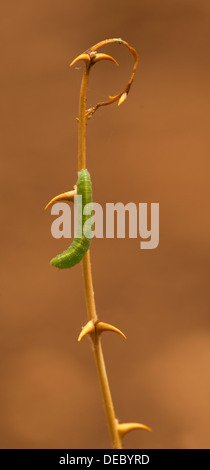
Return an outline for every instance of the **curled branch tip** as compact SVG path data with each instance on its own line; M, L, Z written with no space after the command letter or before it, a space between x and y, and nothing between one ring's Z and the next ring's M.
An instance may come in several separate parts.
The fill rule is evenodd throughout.
M87 70L88 72L92 66L99 61L106 59L111 61L118 65L117 61L113 57L103 53L98 53L98 49L109 44L117 43L125 46L133 56L134 62L132 73L128 82L121 92L114 96L109 96L109 100L102 102L100 102L93 106L90 106L86 111L86 117L88 118L92 116L92 115L99 107L108 105L118 101L118 106L120 106L126 99L135 76L139 59L138 56L137 51L125 41L120 38L114 38L110 39L106 39L96 44L86 51L74 59L70 65L73 65L80 60L84 60L86 64Z

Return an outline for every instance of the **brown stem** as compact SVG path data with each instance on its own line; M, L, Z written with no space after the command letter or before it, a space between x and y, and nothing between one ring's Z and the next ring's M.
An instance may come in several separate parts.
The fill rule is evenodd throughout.
M93 287L92 275L91 271L90 254L89 249L82 261L82 266L84 285L86 303L88 318L88 320L92 320L95 324L98 319L96 311L96 307L95 302Z
M97 44L87 51L76 58L71 65L80 60L84 60L85 64L85 68L82 79L80 91L79 106L78 148L78 172L86 168L86 128L87 120L99 107L113 103L118 100L118 106L126 99L135 75L138 62L138 56L136 51L126 42L121 39L114 38L103 41ZM91 67L98 61L104 59L111 60L116 63L112 57L105 54L98 54L96 50L103 46L112 43L117 43L122 44L127 47L134 57L134 64L132 74L125 88L117 96L110 97L109 101L101 102L86 111L86 97L89 74ZM101 336L99 331L97 331L96 324L98 322L93 287L89 249L82 261L82 266L84 285L86 303L88 316L88 320L92 322L95 328L90 334L93 345L93 348L97 369L108 424L113 448L118 449L122 449L122 433L118 430L120 429L116 418L111 394L103 354L101 342Z
M91 336L98 375L102 393L106 415L111 436L113 448L120 449L122 448L120 435L118 431L117 424L107 374L102 349L100 336L95 329L95 333ZM86 125L87 121L86 108L86 96L89 73L89 67L86 63L81 84L79 104L79 118L78 141L78 171L86 168ZM98 319L96 309L93 287L89 249L82 261L82 266L84 285L85 295L88 317L94 324Z
M118 430L118 421L116 420L114 408L111 393L107 376L106 370L102 348L101 341L101 335L97 333L97 329L94 336L94 351L97 368L100 383L106 414L112 442L113 449L122 449L122 445L121 438L120 434Z
M86 123L87 119L86 114L86 97L88 80L89 74L89 70L88 65L85 65L85 68L82 79L80 91L79 106L79 112L78 135L78 171L81 171L82 169L86 169Z

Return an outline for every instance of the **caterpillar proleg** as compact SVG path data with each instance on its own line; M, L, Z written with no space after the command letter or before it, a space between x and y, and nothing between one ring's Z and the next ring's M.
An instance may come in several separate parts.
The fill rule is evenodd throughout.
M51 260L50 264L61 269L73 267L76 264L80 262L86 253L89 248L92 239L85 236L87 233L91 234L92 223L92 210L88 210L88 215L86 215L84 209L87 204L92 204L92 186L89 172L85 169L83 169L78 173L77 190L77 196L81 195L82 199L81 210L77 210L77 227L82 227L82 233L81 237L76 236L71 244L63 253L59 254ZM84 225L85 226L85 235L84 233Z

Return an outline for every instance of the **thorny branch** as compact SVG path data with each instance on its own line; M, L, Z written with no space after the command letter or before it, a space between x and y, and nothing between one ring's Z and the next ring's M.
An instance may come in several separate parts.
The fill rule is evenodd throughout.
M70 65L73 65L82 59L85 63L85 66L80 89L78 126L78 172L86 168L86 127L87 121L100 107L108 105L118 101L118 105L121 105L127 97L131 86L134 79L138 63L138 55L135 49L126 42L120 38L113 38L99 42L83 53L76 57ZM118 449L122 449L122 439L124 435L132 430L138 429L151 430L148 426L138 423L119 423L116 418L109 384L103 354L101 342L101 334L106 331L111 331L117 333L126 338L124 334L117 328L111 325L98 320L96 309L91 269L90 254L89 249L82 260L82 267L86 302L88 317L88 322L83 328L79 336L78 341L80 341L85 335L89 334L92 340L93 348L102 395L113 448ZM98 52L101 47L113 43L123 44L133 56L134 62L132 73L128 82L121 92L114 96L109 96L109 100L98 103L86 110L86 98L89 75L93 65L102 60L109 60L118 65L116 61L112 56ZM54 197L46 207L58 200L68 200L73 201L76 194L76 186L73 190Z

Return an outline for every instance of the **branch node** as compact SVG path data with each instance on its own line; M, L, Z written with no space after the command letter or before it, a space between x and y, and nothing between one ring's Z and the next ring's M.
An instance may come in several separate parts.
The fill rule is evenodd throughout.
M87 322L87 323L82 329L82 330L78 338L78 341L82 341L81 340L84 336L88 334L92 334L97 332L99 335L103 333L105 331L112 331L112 332L120 334L124 339L127 339L123 332L117 328L110 324L99 321L96 321L94 324L93 320L91 320Z

